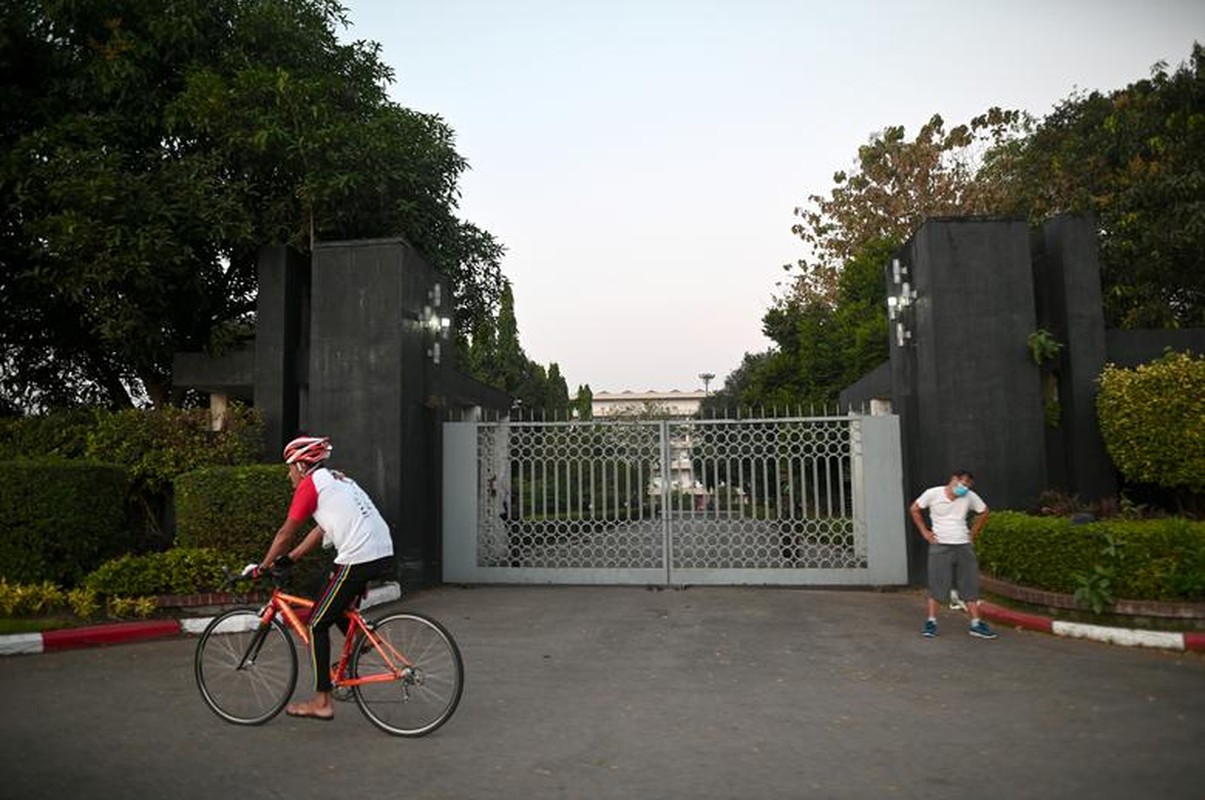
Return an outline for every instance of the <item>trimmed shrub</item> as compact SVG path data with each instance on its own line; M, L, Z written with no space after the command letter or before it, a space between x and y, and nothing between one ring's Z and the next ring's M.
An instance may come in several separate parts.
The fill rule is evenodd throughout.
M1205 600L1205 522L1194 522L1179 518L1143 520L1116 519L1078 525L1065 518L1031 516L1015 512L993 512L988 525L975 545L982 570L1002 579L1038 589L1070 594L1083 590L1090 577L1105 569L1110 578L1110 592L1115 598L1134 600Z
M209 409L187 409L171 406L149 409L131 409L115 412L100 408L83 407L17 418L0 418L0 443L6 452L19 454L23 457L54 456L70 459L85 459L124 466L137 486L159 492L178 475L208 465L247 464L257 460L263 449L263 423L261 414L255 409L236 404L228 410L223 431L211 431Z
M209 467L182 475L175 482L177 541L180 546L216 549L248 561L261 558L285 517L292 495L287 469L284 465L252 465L240 467Z
M17 454L24 458L32 458L42 456L57 456L70 459L82 459L86 455L89 432L96 426L98 415L109 412L86 407L78 407L44 414L13 418L0 418L0 447L4 453Z
M259 411L236 405L230 409L223 431L210 430L210 412L206 409L183 409L170 406L153 409L134 409L99 415L96 427L89 433L87 451L89 457L126 466L136 486L159 493L178 476L205 466L243 464L254 462L262 450L263 424Z
M136 556L128 554L107 562L87 577L84 583L86 588L100 595L127 598L164 594L188 594L221 590L225 583L224 569L235 571L243 565L229 554L215 549L181 547L162 552Z
M1126 480L1137 483L1149 483L1191 494L1205 493L1205 358L1181 353L1170 353L1157 360L1130 370L1109 364L1101 375L1097 406L1102 436L1111 458Z
M239 566L261 559L286 516L293 491L284 464L235 467L210 467L180 476L175 482L177 537L179 546L213 548L240 558ZM316 548L293 569L288 589L305 594L312 594L318 590L332 562L333 553ZM303 526L302 534L308 533L310 526Z
M72 586L107 559L128 549L131 539L127 510L130 478L120 466L44 459L40 460L0 462L0 518L6 521L0 532L0 576L17 583L38 583L49 581L62 586Z

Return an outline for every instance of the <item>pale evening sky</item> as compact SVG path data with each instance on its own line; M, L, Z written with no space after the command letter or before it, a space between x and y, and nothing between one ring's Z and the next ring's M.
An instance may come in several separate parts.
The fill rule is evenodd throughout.
M851 167L858 146L887 125L904 124L909 138L936 112L952 127L996 105L1042 116L1077 89L1109 91L1147 76L1155 61L1178 65L1205 36L1205 3L1198 0L832 0L825 2L774 0L609 0L344 0L352 25L343 38L376 40L396 76L390 96L401 105L440 116L456 131L456 149L471 165L461 180L460 216L489 231L508 249L501 266L514 287L520 340L528 357L544 365L557 362L572 394L584 383L599 391L701 390L700 372L715 373L715 390L747 353L767 350L760 322L804 246L790 231L795 207L831 189L833 172Z

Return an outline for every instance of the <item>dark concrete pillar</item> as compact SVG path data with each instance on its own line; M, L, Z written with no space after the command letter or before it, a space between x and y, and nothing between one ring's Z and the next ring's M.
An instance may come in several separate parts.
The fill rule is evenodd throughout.
M1096 408L1097 380L1106 362L1106 343L1096 227L1092 218L1063 215L1048 221L1043 228L1044 245L1041 269L1045 272L1044 287L1049 293L1045 303L1053 334L1064 346L1059 363L1058 386L1061 411L1059 421L1063 434L1063 469L1069 490L1086 501L1115 496L1117 489L1116 474L1100 434Z
M1024 220L973 218L927 220L901 250L901 266L908 271L909 288L916 292L899 318L909 335L901 345L895 321L890 325L894 404L900 414L904 448L906 501L910 504L926 487L944 483L953 469L966 468L976 473L980 493L992 508L1031 508L1045 485L1045 459L1040 374L1028 357L1027 339L1036 327L1028 229ZM923 580L925 547L909 523L910 580ZM903 288L888 275L889 293L900 298Z
M258 262L258 287L254 377L254 402L264 415L266 426L266 442L269 458L273 457L295 433L299 424L299 393L305 378L304 368L306 307L308 302L309 265L306 257L286 247L265 247L260 250Z
M427 406L426 386L436 366L429 354L434 339L430 328L423 325L424 308L430 308L437 275L403 239L334 242L315 247L312 278L310 374L308 428L333 438L332 466L345 470L371 494L391 527L403 583L416 586L437 577L431 567L439 557L435 510L438 505L436 474L430 462L436 439L435 416Z
M918 489L944 481L952 469L963 467L976 472L985 500L998 508L1030 508L1046 483L1040 376L1029 357L1027 339L1036 327L1028 228L1025 220L968 219L928 221L915 235L916 279L916 342L921 457Z

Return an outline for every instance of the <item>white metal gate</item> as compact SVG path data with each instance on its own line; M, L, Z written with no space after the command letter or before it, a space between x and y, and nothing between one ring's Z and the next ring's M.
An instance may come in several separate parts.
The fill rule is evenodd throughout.
M444 423L444 580L453 582L815 584L906 584L897 418L852 416L779 419L571 422Z

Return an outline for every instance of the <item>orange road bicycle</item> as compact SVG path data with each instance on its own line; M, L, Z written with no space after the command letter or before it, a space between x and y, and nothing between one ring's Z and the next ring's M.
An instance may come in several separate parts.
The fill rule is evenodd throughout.
M355 606L347 611L348 627L338 661L332 668L332 684L336 698L349 692L367 719L389 734L417 738L436 730L454 714L463 690L463 661L453 637L439 622L416 612L391 613L375 621L366 620ZM313 609L314 601L281 591L282 576L274 572L272 593L263 608L230 610L216 617L201 634L195 654L195 677L205 703L221 718L234 724L257 725L272 720L286 705L294 692L298 673L297 648L289 630L306 646L309 642L309 631L297 611Z

